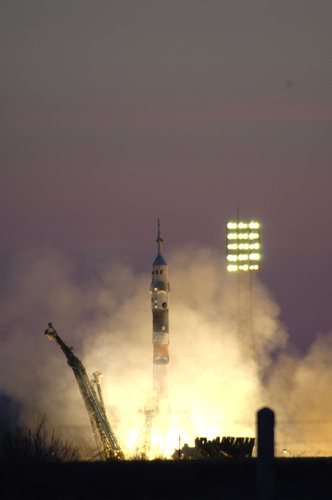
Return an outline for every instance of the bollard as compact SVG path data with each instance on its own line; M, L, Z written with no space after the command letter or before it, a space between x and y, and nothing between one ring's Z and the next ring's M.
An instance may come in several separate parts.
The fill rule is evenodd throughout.
M275 420L273 411L268 408L263 408L257 412L257 448L258 452L257 465L257 496L258 500L275 500L276 496L275 487L275 476L274 453L274 424Z

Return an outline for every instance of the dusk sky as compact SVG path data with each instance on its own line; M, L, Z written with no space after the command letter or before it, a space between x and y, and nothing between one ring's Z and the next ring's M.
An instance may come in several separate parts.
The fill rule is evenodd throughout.
M231 0L149 0L56 0L2 0L0 5L1 75L0 83L1 123L0 223L1 233L1 282L6 282L15 254L47 247L70 253L74 260L102 258L106 255L124 255L137 271L149 273L156 250L157 217L161 218L166 255L191 242L224 252L225 222L235 217L238 202L242 218L262 221L262 244L264 251L260 280L267 286L281 308L281 317L295 346L304 351L320 333L330 332L332 292L332 188L332 4L330 0ZM46 327L45 318L40 318L41 328Z

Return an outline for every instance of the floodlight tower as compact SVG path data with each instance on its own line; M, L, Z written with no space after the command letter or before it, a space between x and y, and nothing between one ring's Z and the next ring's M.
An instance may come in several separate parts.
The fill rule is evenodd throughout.
M260 269L261 254L260 233L260 223L253 220L248 222L240 221L238 217L238 222L230 221L226 223L226 247L227 271L237 274L237 288L238 310L238 329L240 334L243 333L243 314L241 306L241 292L242 288L241 275L248 274L249 300L249 308L248 312L249 318L249 329L253 345L255 357L257 358L255 344L253 324L253 314L252 291L253 272Z

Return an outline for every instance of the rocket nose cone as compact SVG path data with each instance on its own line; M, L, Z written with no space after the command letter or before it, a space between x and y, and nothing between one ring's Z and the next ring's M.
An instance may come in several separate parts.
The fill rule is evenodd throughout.
M163 255L158 254L158 255L153 263L153 265L167 265L167 264L163 257L161 256Z

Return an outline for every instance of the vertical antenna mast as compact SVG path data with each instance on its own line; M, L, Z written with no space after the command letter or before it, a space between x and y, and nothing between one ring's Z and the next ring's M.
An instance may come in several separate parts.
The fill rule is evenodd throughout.
M158 244L158 255L161 255L162 253L162 244L163 240L161 236L160 222L160 218L158 218L158 233L157 240L156 240Z

